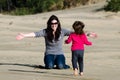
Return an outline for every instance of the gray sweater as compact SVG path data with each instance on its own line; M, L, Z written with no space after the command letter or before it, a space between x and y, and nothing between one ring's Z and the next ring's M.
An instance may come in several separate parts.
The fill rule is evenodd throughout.
M62 49L63 40L64 36L70 36L68 35L72 32L70 31L65 29L61 29L61 34L58 41L54 42L56 41L51 42L49 41L48 40L46 36L47 35L45 31L45 29L39 31L37 32L33 32L35 33L35 37L44 37L45 41L45 45L46 47L45 51L45 55L50 54L57 55L64 54L63 50Z

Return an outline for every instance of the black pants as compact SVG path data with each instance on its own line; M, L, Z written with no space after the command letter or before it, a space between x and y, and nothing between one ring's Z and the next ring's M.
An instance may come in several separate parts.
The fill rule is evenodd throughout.
M83 60L84 54L84 50L74 50L76 51L72 51L72 65L74 70L75 68L78 69L77 62L79 66L79 71L82 72L83 72L84 63L83 62L84 58Z

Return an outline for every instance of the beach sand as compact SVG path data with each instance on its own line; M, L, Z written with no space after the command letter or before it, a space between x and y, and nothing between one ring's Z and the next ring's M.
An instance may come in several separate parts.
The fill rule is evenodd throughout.
M99 9L104 6L104 3L100 3L98 4L97 4L86 6L68 9L64 10L49 12L42 13L40 14L21 16L16 16L4 15L0 14L0 80L120 80L120 13L105 12ZM37 68L39 65L44 66L43 59L45 47L44 40L44 38L26 38L18 42L15 38L17 34L21 32L26 33L38 31L46 27L46 23L48 19L52 14L54 14L59 17L62 27L67 29L72 30L72 25L74 21L79 20L84 22L86 26L85 27L85 31L88 31L97 33L98 37L96 39L92 38L88 38L89 40L93 42L93 46L85 46L84 67L84 76L73 76L73 72L71 62L71 53L70 48L71 44L67 45L63 43L63 49L65 53L66 59L67 64L71 67L70 69L60 70L55 69L49 70L45 69ZM66 39L67 37L63 38Z

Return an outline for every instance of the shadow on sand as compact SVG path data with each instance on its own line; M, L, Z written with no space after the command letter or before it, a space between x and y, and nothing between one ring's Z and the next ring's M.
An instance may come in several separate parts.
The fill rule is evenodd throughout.
M20 69L7 69L10 71L14 72L27 73L36 73L34 74L40 73L39 76L45 76L45 77L48 76L46 77L56 78L54 77L64 79L68 80L67 79L74 80L78 79L77 80L81 77L80 76L76 77L77 76L73 76L73 74L69 73L71 74L67 73L69 74L63 73L59 73L55 71L50 71L47 69L42 65L37 65L27 64L13 63L0 63L0 66L5 65L11 65L15 66L13 65L17 66L21 66L30 67L36 69L46 69L43 71L36 70L38 71L34 70L36 71L32 70L28 70ZM82 76L81 80L95 80L97 79L83 77ZM66 70L64 69L63 69L61 70ZM55 67L54 69L56 69ZM45 75L43 75L43 74L44 74Z
M23 66L35 68L42 69L48 69L44 67L46 66L41 65L37 65L27 64L13 63L0 63L0 65L12 65ZM64 69L69 69L71 67L69 65L65 65ZM53 69L59 69L55 67L54 67Z
M47 69L42 65L38 65L26 64L14 63L0 63L0 65L11 65L24 66L29 67L42 69Z

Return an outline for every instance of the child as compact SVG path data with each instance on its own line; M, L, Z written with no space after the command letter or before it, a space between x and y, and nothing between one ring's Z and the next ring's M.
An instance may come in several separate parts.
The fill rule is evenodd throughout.
M74 32L70 34L67 40L65 40L65 43L68 44L71 42L72 42L71 50L72 52L72 64L74 72L74 75L78 75L78 69L77 62L79 66L79 72L81 73L79 73L81 77L83 74L83 68L84 64L83 64L84 50L84 44L88 45L92 45L92 42L89 42L83 30L84 26L85 26L83 22L79 21L75 21L73 25L72 26L74 30Z

